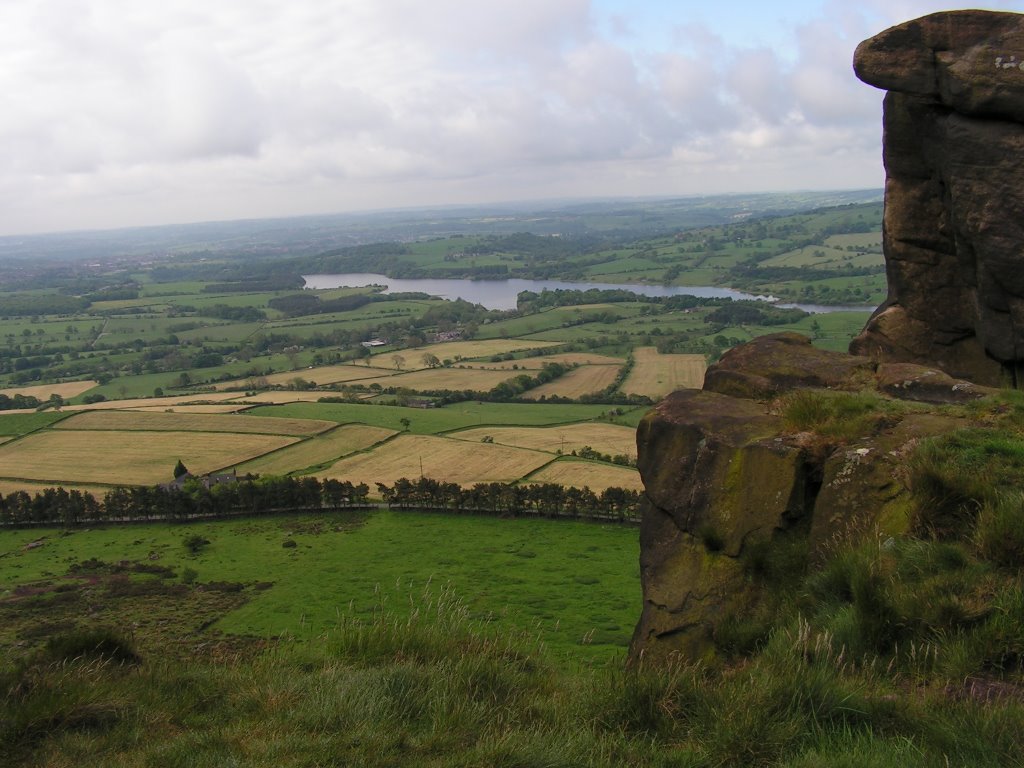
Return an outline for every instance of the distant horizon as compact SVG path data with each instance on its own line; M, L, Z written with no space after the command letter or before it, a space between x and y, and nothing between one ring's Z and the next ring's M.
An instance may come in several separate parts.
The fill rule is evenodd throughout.
M551 206L546 210L556 210L559 206L607 203L637 203L661 201L809 194L815 195L828 194L884 193L884 187L866 187L834 188L828 187L819 189L757 190L734 192L618 196L608 195L510 199L490 202L445 203L402 206L389 208L371 208L282 215L146 223L118 226L39 231L29 231L0 234L0 242L22 238L53 237L164 229L179 227L196 227L323 218L368 217L385 214L467 210L497 210L508 207Z
M0 2L0 88L6 104L0 123L0 236L306 216L452 205L494 205L503 201L603 197L645 198L880 187L884 180L881 149L883 92L858 81L851 67L855 45L894 25L948 8L946 0L793 0L710 3L700 0L525 0L513 4L467 0L294 0L285 4L259 0L183 0L162 4L101 0ZM1024 12L1024 0L989 0L992 10Z

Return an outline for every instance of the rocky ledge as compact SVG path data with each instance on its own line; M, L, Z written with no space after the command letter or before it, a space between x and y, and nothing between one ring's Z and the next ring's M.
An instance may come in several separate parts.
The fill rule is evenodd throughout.
M646 489L646 504L641 527L641 572L644 607L632 642L632 657L680 655L696 660L714 652L721 629L738 619L756 614L770 597L771 580L751 577L765 548L793 551L799 568L822 557L835 544L867 532L898 533L907 528L909 495L903 481L904 460L918 440L962 426L957 418L925 408L884 409L866 418L863 434L851 439L786 428L781 407L798 392L872 392L880 398L925 403L966 403L996 391L949 376L937 368L910 364L879 364L870 358L815 349L808 338L787 332L763 337L729 351L706 374L704 390L680 390L667 397L644 418L637 435L639 469Z

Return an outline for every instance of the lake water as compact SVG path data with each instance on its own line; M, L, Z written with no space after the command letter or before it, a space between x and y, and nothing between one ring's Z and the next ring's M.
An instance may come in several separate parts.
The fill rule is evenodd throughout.
M386 293L420 292L450 300L461 299L492 309L502 310L515 309L517 296L521 291L564 290L627 290L640 295L655 297L686 295L707 298L730 298L736 300L752 300L775 301L773 297L750 294L726 288L694 286L669 286L642 284L618 284L518 279L493 280L445 279L398 279L372 273L344 273L340 274L319 274L303 276L306 289L327 289L373 285L387 285ZM834 306L792 303L778 303L780 307L795 307L811 313L824 313L840 311L874 311L874 306Z

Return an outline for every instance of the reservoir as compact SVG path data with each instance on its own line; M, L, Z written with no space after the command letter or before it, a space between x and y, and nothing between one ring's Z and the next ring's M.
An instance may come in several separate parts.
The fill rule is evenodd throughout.
M420 292L450 300L461 299L490 309L503 310L515 309L518 294L524 290L539 293L544 290L627 290L642 296L659 297L685 295L707 298L728 298L736 300L749 300L776 301L773 297L750 294L728 288L697 286L668 286L648 284L621 284L519 279L493 280L445 279L401 279L373 273L305 274L305 289L327 289L373 285L387 285L385 293ZM840 311L872 312L875 306L837 306L791 303L779 303L779 307L795 307L811 313L824 313Z

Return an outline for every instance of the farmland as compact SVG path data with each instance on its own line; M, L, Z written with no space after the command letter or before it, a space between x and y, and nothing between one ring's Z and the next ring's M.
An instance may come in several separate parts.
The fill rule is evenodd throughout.
M252 404L199 406L177 405L182 411L140 409L108 410L0 416L0 430L20 439L0 444L0 480L7 493L19 489L37 492L47 484L69 487L150 484L170 481L170 471L179 458L196 475L233 468L240 473L313 475L367 483L375 494L377 480L390 484L401 477L430 476L466 485L489 481L521 482L559 454L588 446L602 453L632 455L634 408L615 417L605 407L587 405L497 404L464 402L433 409L339 403L293 402L279 406ZM482 423L509 426L461 431ZM218 413L225 407L246 408L244 413ZM485 432L492 433L491 444L481 443ZM274 393L294 401L293 393ZM612 423L617 418L631 426Z
M266 454L237 466L237 470L241 473L283 475L331 462L345 455L358 451L362 451L396 434L393 430L363 425L348 425L335 428L326 433Z
M540 428L485 427L449 433L448 437L476 442L488 438L498 444L564 454L581 449L586 446L609 455L636 453L635 432L632 428L604 423L587 423Z
M0 394L12 395L19 394L43 400L49 399L51 395L55 394L67 399L72 398L95 387L97 382L90 380L63 382L23 387L0 389Z
M706 363L703 357L698 355L672 354L662 354L652 347L639 347L634 350L635 365L623 385L623 392L639 394L658 399L679 388L699 389L703 384Z
M384 387L402 387L417 391L450 390L463 390L486 391L511 378L515 372L507 371L497 371L468 368L442 368L418 370L407 373L400 373L361 380L360 384L371 387L375 384Z
M462 485L486 482L514 482L552 459L542 452L519 449L495 444L477 444L435 436L417 435L403 435L387 443L386 450L366 453L343 459L316 476L324 478L334 478L366 483L372 487L377 482L392 484L400 478L426 477Z
M198 583L234 583L247 586L230 605L203 617L211 626L197 637L214 639L222 632L271 638L281 636L309 637L335 628L341 616L366 619L382 607L407 615L411 597L418 599L431 582L435 591L451 590L467 601L473 615L491 618L498 628L539 631L545 644L562 660L608 661L622 655L632 630L639 593L636 529L620 526L524 519L506 521L431 513L378 512L371 516L301 517L101 529L60 536L51 531L7 532L0 543L0 586L29 585L56 577L76 584L67 566L95 558L105 562L157 562L162 566L196 571ZM131 623L146 647L161 648L180 617L166 611L167 604L186 611L181 590L159 596L165 607L106 600L96 603L94 622ZM20 620L0 612L0 654L8 653L24 630ZM82 602L52 607L48 622L86 622ZM212 542L196 555L190 555L180 542L193 534ZM194 635L173 638L185 648L198 641ZM25 551L25 543L43 538L45 546ZM288 538L299 545L289 550L280 544ZM570 594L565 585L581 587Z
M188 431L217 432L243 434L262 434L300 436L316 434L334 426L332 422L312 419L256 418L238 415L144 412L93 412L74 415L55 425L57 429L76 430Z
M264 388L268 386L286 386L298 378L315 376L316 383L324 385L372 377L376 372L366 368L353 365L333 365L317 367L312 375L308 371L288 371L279 373L226 381L216 384L216 390L247 389Z
M582 396L601 392L614 384L619 372L620 366L610 365L584 365L573 369L554 381L542 385L531 390L524 396L528 399L537 399L554 396L572 399L576 399Z
M864 322L865 311L812 315L767 304L675 297L648 299L617 291L522 293L516 310L501 311L414 294L385 295L379 286L301 291L295 278L258 280L247 290L248 267L236 281L203 279L208 268L185 258L173 269L143 267L103 277L118 289L72 313L7 317L0 325L11 354L0 358L0 385L19 409L0 417L0 447L0 481L4 488L163 482L179 457L195 473L233 468L243 473L326 476L369 485L423 474L465 485L496 480L514 483L549 481L580 487L638 486L632 435L646 408L677 387L701 387L705 365L731 346L756 335L789 329L805 332L822 348L843 348ZM880 260L877 203L654 235L585 252L534 237L448 237L411 243L400 256L417 269L459 276L465 247L486 246L487 254L472 257L475 265L540 266L531 249L560 254L550 263L586 279L661 283L666 285L721 284L817 301L874 301ZM66 300L42 287L27 305L24 293L0 294L14 311L45 299L58 308ZM569 461L574 450L586 460ZM232 270L228 258L217 269Z
M581 488L587 487L596 492L609 487L619 487L639 491L643 491L643 484L637 471L625 467L613 466L597 462L560 458L530 476L529 481L541 483L550 483Z
M295 442L297 438L263 434L244 434L213 432L78 430L51 429L0 445L0 464L5 480L20 479L57 485L65 484L150 485L170 481L176 461L182 458L194 473L205 474L237 464Z

